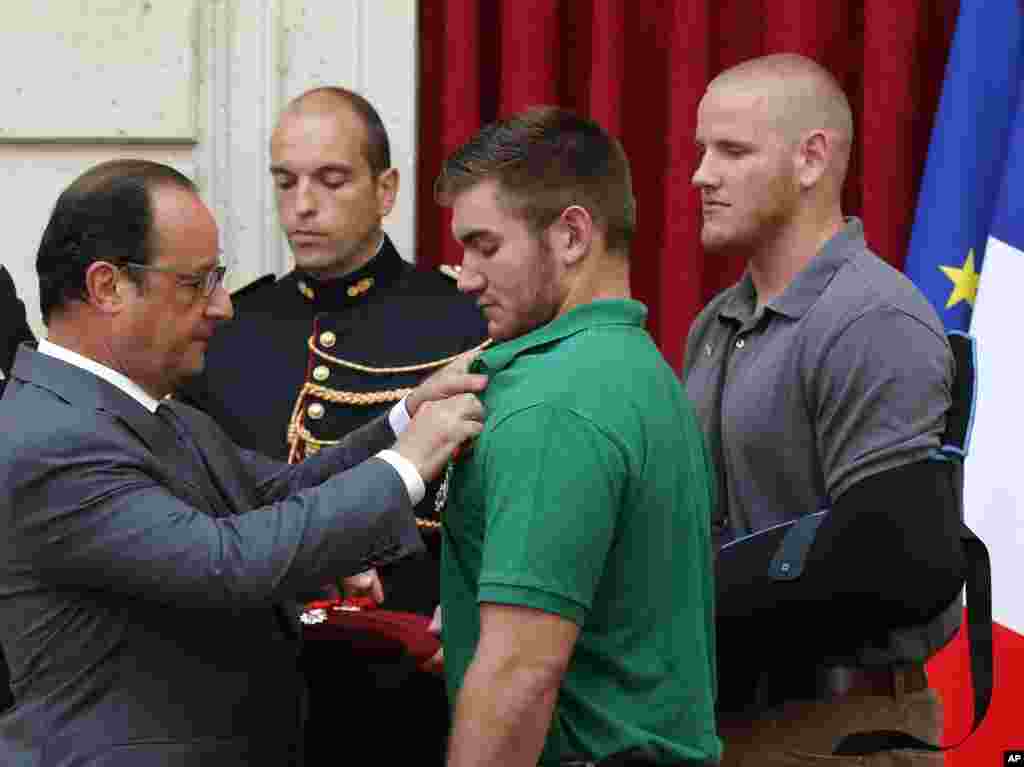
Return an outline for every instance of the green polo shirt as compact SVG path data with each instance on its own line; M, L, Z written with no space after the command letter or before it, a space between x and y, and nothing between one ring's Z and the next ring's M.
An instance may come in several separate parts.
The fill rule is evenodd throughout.
M711 469L696 419L678 381L645 330L646 307L633 300L602 300L577 307L537 330L487 350L474 365L491 379L482 397L487 410L486 426L471 450L450 467L448 503L443 511L442 601L444 609L443 637L449 698L454 703L479 641L479 602L526 606L557 614L580 625L580 633L561 688L542 757L542 764L573 756L597 759L637 746L658 762L718 759L721 746L714 727L714 655L712 570L709 525L713 489Z

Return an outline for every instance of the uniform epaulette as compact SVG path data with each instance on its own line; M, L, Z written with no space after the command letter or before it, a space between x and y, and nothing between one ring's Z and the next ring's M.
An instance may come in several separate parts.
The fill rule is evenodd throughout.
M232 292L231 296L235 299L242 297L244 295L249 294L265 286L271 285L276 282L276 276L272 273L261 277Z
M442 274L454 280L458 279L462 267L458 265L442 264L437 268Z

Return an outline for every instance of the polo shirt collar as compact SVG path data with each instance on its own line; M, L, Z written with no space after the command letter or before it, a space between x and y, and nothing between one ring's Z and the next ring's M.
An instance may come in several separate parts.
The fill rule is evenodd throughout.
M783 293L767 303L766 308L785 316L795 319L803 316L818 299L840 267L855 253L866 247L861 219L848 216L844 227L828 241L803 270L799 272ZM753 316L756 304L756 295L749 270L744 274L730 298L725 302L719 312L720 317L744 322Z
M603 326L628 325L643 327L646 321L647 309L641 302L631 299L603 299L578 306L540 327L517 338L511 339L491 347L475 360L471 368L474 372L495 373L509 366L517 356L538 347L562 340L579 332Z

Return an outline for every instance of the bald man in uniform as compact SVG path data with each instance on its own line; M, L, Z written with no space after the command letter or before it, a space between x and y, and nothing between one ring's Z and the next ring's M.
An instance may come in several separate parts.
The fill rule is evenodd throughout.
M239 445L297 462L382 414L425 377L460 354L486 343L486 325L476 302L458 292L451 274L416 268L402 259L381 224L396 203L400 185L398 168L392 167L388 135L378 111L361 95L340 87L319 87L297 96L283 111L270 139L270 176L274 186L279 222L290 244L296 268L279 279L268 276L234 293L235 319L220 330L210 344L205 372L182 391L183 398L211 414ZM336 758L335 728L357 739L377 730L382 716L390 718L395 736L379 754L382 762L441 764L449 719L442 678L418 668L411 657L356 656L341 642L308 642L305 661L311 687L309 738L332 741L328 750L313 742L307 751ZM383 609L431 615L439 600L440 535L434 500L436 481L414 511L428 552L346 580L342 585L347 594L374 597Z
M868 250L860 220L842 215L841 193L853 142L853 122L848 101L832 75L807 57L781 53L745 62L713 78L698 108L696 138L701 159L692 179L702 198L702 243L709 256L739 255L748 263L742 280L713 299L694 322L687 340L683 375L715 457L720 489L713 527L717 546L829 508L811 544L800 579L753 587L740 611L719 596L719 726L725 745L724 765L845 765L941 764L942 755L904 751L861 757L833 757L834 746L850 732L873 729L902 730L935 744L942 732L941 704L926 680L923 664L956 631L963 560L957 535L959 510L949 469L931 458L939 445L951 399L953 360L941 323L929 303L905 277Z

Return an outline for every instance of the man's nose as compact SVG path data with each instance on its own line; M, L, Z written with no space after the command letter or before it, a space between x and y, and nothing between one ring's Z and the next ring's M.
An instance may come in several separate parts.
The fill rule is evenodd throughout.
M478 293L482 291L486 284L482 274L473 268L468 258L464 257L459 273L456 285L458 290L463 293Z
M222 284L217 286L208 300L205 314L208 317L220 321L224 321L232 319L234 314L233 305L230 295L224 285Z
M295 214L301 217L307 217L316 212L316 200L309 182L304 180L300 180L296 183L295 192Z
M701 157L691 179L692 185L698 188L705 188L712 187L717 185L716 176L713 171L712 162L709 157L710 153L705 151Z

